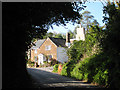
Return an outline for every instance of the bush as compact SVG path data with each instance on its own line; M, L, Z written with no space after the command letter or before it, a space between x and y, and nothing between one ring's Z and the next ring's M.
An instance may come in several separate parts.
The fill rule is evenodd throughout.
M99 70L97 74L94 76L93 77L93 81L100 84L100 85L104 85L107 86L108 84L108 69L104 70L106 71Z
M73 69L74 68L76 63L75 60L70 60L70 61L64 64L62 69L61 74L62 75L66 76L71 77L71 73L70 73Z
M71 77L75 77L77 79L82 80L83 78L83 74L81 70L79 70L80 65L76 65L76 66L71 73Z
M53 67L53 72L58 72L58 68L59 64L55 64Z
M86 58L82 61L81 61L77 64L75 66L71 72L70 70L70 74L72 78L73 77L80 80L87 80L89 82L95 82L101 85L103 85L107 86L109 83L109 79L108 79L109 77L108 72L109 74L108 65L110 64L108 64L110 60L108 59L104 53L101 53L97 55L95 54L87 58ZM67 70L67 63L66 66L63 68L66 69L62 71L64 71L63 74L68 76L67 73L68 75Z
M84 75L84 78L87 78L89 82L95 82L101 85L106 85L104 86L108 85L108 75L109 77L108 73L109 65L108 67L109 60L107 56L103 53L99 53L101 54L91 56L87 59L90 60L83 66L85 66L83 72L84 70L84 74L87 74L86 76Z
M32 60L28 60L27 63L30 67L34 67L35 63L35 62L30 61Z
M55 59L50 59L50 65L53 66L55 66L53 65L60 63Z
M87 62L88 64L89 58L87 58L83 61L81 61L77 64L76 65L72 72L71 71L71 76L76 78L80 80L87 80L88 78L88 72L86 64Z
M67 72L67 68L69 67L66 66L67 64L68 63L64 64L62 68L61 75L66 76L68 76Z

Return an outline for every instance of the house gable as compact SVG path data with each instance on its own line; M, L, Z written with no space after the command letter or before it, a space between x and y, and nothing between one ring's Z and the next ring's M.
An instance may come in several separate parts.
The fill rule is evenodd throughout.
M49 37L45 40L50 40L57 48L57 46Z
M41 53L48 56L51 55L53 59L57 59L57 45L49 38L47 38L38 50L39 55Z

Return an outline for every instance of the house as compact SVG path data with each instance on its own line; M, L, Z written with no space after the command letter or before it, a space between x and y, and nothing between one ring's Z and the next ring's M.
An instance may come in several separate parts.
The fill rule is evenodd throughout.
M47 61L49 62L51 58L52 59L59 61L57 62L63 63L68 61L68 56L67 58L66 50L67 46L65 45L66 41L65 39L56 38L50 37L46 38L48 39L38 40L35 45L37 46L33 46L31 49L31 61L36 62L37 62L38 65L43 64L44 64L44 61ZM46 55L48 58L48 60L47 60Z
M70 39L70 34L68 33L66 33L66 39L62 39L58 38L49 37L46 39L42 39L38 40L35 44L36 45L32 47L30 51L30 57L32 62L36 62L38 65L43 64L44 64L44 61L48 61L49 63L50 59L55 60L56 60L61 63L67 62L68 61L68 57L66 51L67 51L67 47L68 49L72 44L74 40L85 40L85 32L84 28L82 28L80 24L80 29L79 27L77 30L76 38L74 39Z
M38 56L37 58L38 53L37 52L38 50L41 46L45 40L46 39L41 39L37 41L36 40L35 46L31 47L30 52L30 57L32 62L38 61L37 60Z

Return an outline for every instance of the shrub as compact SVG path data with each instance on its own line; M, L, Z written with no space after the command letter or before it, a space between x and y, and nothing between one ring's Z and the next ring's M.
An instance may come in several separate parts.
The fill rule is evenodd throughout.
M109 73L107 68L109 67L107 63L109 62L109 60L106 56L105 54L101 53L97 55L95 54L89 57L84 59L84 60L79 62L70 73L71 73L71 77L73 77L80 80L87 80L89 82L95 82L101 85L103 85L107 86L108 84L108 80L109 76L108 73Z
M107 56L103 53L99 53L101 54L91 56L88 58L88 62L83 66L85 66L83 72L84 70L84 77L86 80L87 78L89 82L95 82L101 85L108 85L108 76L109 78L108 71L109 67L108 66L109 60ZM84 61L86 61L85 59Z
M104 70L106 71L99 70L97 74L94 76L93 77L93 81L100 84L101 85L106 85L104 86L108 85L108 69Z
M74 68L76 63L75 60L70 60L70 61L64 64L62 69L61 74L62 75L66 76L71 77L71 73L70 73L73 69Z
M81 66L77 65L76 66L71 73L71 77L75 77L77 79L82 80L83 78L83 74L81 70L79 70L79 67Z
M50 58L50 65L53 66L54 66L54 65L59 63L57 60L52 58L51 60Z
M27 63L30 67L34 67L35 63L35 62L30 61L32 60L28 60Z
M61 75L67 76L67 68L69 67L65 66L68 64L66 62L63 66L61 73Z
M87 80L88 82L88 77L89 73L85 72L84 75L83 80Z
M59 64L55 64L53 67L53 72L58 72L58 68Z
M76 65L72 72L71 71L71 76L76 78L80 80L87 80L88 78L88 72L86 64L87 62L88 64L89 58L87 58L83 61L81 61L77 64Z

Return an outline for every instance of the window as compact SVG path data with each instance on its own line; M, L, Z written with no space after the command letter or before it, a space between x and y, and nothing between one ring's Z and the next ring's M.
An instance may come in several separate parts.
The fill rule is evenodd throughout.
M48 61L49 63L52 59L52 55L48 55Z
M51 45L47 45L49 46L45 46L45 50L51 50Z
M36 63L37 61L37 56L34 56L34 59Z
M49 59L52 59L52 55L48 55Z
M35 49L35 53L37 53L37 49Z

